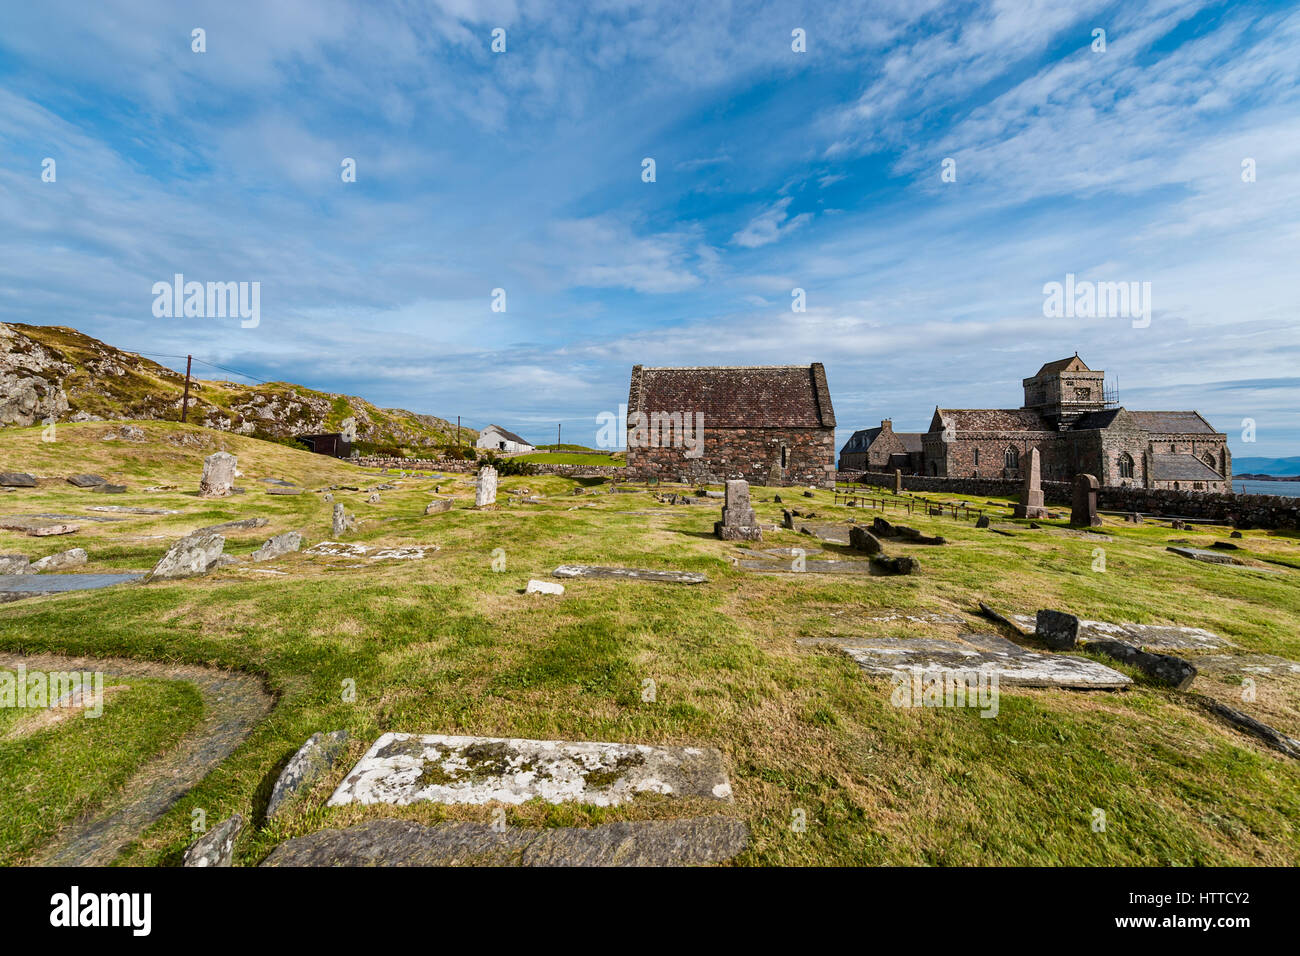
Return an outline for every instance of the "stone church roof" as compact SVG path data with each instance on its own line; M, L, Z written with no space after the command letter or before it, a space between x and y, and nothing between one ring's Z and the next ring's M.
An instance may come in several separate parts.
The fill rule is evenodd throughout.
M1199 459L1187 454L1154 454L1152 458L1152 479L1157 480L1222 481L1223 477Z
M661 412L702 413L706 428L783 427L834 427L836 423L823 364L815 363L805 366L697 367L633 367L628 404L629 414Z
M1203 434L1212 435L1219 433L1195 411L1133 411L1129 413L1137 425L1149 433L1162 434Z
M1026 409L937 409L929 431L942 431L949 426L960 432L1019 431L1055 431L1037 411Z
M1069 369L1077 371L1091 371L1077 355L1044 364L1040 369L1035 378Z

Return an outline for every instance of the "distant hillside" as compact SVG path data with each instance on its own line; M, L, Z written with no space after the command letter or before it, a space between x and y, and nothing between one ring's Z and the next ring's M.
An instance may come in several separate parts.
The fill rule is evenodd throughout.
M133 353L123 351L67 327L0 323L0 425L31 426L51 417L60 422L127 419L179 421L184 385L184 375ZM443 419L399 409L381 409L363 399L287 383L251 385L193 379L190 387L189 423L260 438L284 441L299 435L342 431L345 419L355 419L357 447L363 452L402 453L455 443L456 427ZM479 433L463 427L460 440L471 446Z
M1234 457L1232 461L1232 468L1234 475L1251 474L1290 476L1300 475L1300 457L1278 458L1250 457Z

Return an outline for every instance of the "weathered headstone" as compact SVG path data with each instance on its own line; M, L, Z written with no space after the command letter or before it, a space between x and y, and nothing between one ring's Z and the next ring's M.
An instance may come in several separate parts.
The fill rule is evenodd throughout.
M435 499L428 504L424 512L425 515L443 513L451 510L453 503L451 499Z
M740 479L726 481L725 490L725 504L722 510L722 520L715 523L714 530L717 537L724 540L762 540L762 533L750 502L749 486L747 481Z
M250 555L252 561L259 562L276 558L300 549L302 540L300 533L293 531L289 531L269 539L259 548Z
M1087 648L1138 669L1160 683L1168 685L1178 690L1185 690L1192 684L1198 673L1197 668L1187 660L1171 655L1147 652L1123 641L1096 640L1088 642Z
M212 829L192 844L184 853L183 867L231 867L235 842L243 828L244 820L240 814L235 814Z
M350 523L347 517L342 503L335 503L333 508L332 521L332 535L336 537L341 535L350 528Z
M855 526L850 529L849 539L851 548L871 554L879 554L882 550L882 546L879 540L865 527Z
M67 481L77 487L86 488L93 487L105 483L106 479L100 476L91 474L79 474L68 477Z
M1099 483L1095 476L1081 473L1075 476L1073 487L1072 506L1070 525L1077 527L1092 527L1101 526L1102 522L1097 511L1097 503Z
M168 580L205 574L216 567L224 549L224 536L216 533L197 532L176 541L148 575L148 580Z
M475 507L481 508L495 504L496 500L498 479L498 473L491 465L485 465L478 473L476 481L476 488Z
M35 477L29 474L23 473L0 473L0 486L9 487L35 487L37 483Z
M332 766L339 755L347 748L348 732L341 730L329 734L315 733L303 745L290 760L276 781L269 799L266 814L268 819L275 817L285 806L290 797L304 788L308 787Z
M1039 450L1035 447L1028 450L1021 501L1014 509L1014 516L1020 518L1043 518L1047 516L1041 484L1041 464Z
M565 589L563 585L531 578L526 585L526 593L531 594L535 593L546 594L562 595Z
M989 517L985 515L981 515L977 520L975 526L977 528L989 528L991 524Z
M223 450L205 458L199 491L200 497L210 498L227 496L232 493L237 467L237 457Z
M75 548L70 550L51 555L34 562L30 567L33 572L39 573L64 570L86 564L88 559L87 552L81 548Z
M1080 622L1077 617L1068 613L1045 609L1037 611L1035 632L1036 636L1054 650L1071 650L1077 646Z

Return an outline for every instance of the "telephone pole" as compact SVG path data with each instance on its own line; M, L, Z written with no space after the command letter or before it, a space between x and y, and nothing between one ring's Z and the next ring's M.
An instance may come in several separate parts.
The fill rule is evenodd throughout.
M558 446L562 444L561 439L562 423L557 423L557 450L560 450Z
M188 401L190 386L192 355L187 355L187 364L186 379L184 388L182 409L180 421L185 424L187 417Z
M460 448L461 444L460 430L461 426L461 419L459 415L457 421L456 444L458 449Z

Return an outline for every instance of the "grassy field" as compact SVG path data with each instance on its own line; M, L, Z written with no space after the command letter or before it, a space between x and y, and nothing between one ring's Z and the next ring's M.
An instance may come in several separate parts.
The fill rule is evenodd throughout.
M895 709L888 680L870 677L832 648L799 646L798 638L841 636L951 637L963 631L995 629L974 612L980 599L1015 613L1051 606L1092 618L1205 627L1252 651L1300 659L1295 533L1245 532L1242 554L1275 571L1196 564L1164 551L1171 537L1203 544L1225 536L1225 528L1176 532L1152 522L1137 526L1106 521L1105 572L1096 571L1095 542L1023 527L1008 538L951 518L912 515L905 523L950 540L944 548L886 544L921 561L920 573L900 578L750 574L731 565L737 546L711 536L717 507L661 505L648 493L572 495L576 486L603 492L603 482L534 476L502 479L499 510L474 512L472 476L406 480L370 505L363 490L333 492L364 523L348 540L387 544L437 544L440 550L422 561L357 562L296 554L270 563L283 577L234 566L191 581L127 586L0 605L0 649L189 662L260 674L277 698L273 712L229 759L143 835L121 860L137 864L174 864L190 840L190 811L201 807L213 821L238 811L258 823L239 847L239 863L254 864L288 836L373 816L490 821L489 807L323 808L328 794L372 740L385 730L716 746L727 756L738 814L751 824L752 842L739 864L1300 864L1300 765L1213 720L1183 697L1139 680L1124 693L1002 689L999 717L985 720L972 709ZM76 545L88 549L91 570L146 569L184 532L221 521L264 514L270 526L232 536L226 550L242 557L272 534L298 528L313 542L328 537L330 505L318 495L269 496L258 477L366 488L389 478L281 446L174 424L147 423L145 443L102 442L103 422L59 427L57 443L41 443L39 429L0 429L0 471L22 470L53 478L88 470L131 485L128 495L97 495L56 480L0 496L0 514L83 513L89 503L174 508L183 514L133 517L51 540L0 531L0 551L41 556ZM304 799L271 826L259 823L271 781L309 734L341 728L354 736L349 755ZM560 598L522 594L529 577L545 577L560 562L706 571L710 583L694 587L577 579ZM646 800L613 809L535 804L506 809L510 823L553 826L688 815L717 809L684 801ZM1243 703L1235 681L1197 681L1197 688L1300 736L1300 699L1295 681L1260 676L1257 702ZM212 502L195 497L202 457L221 447L238 454L246 494ZM778 490L823 521L869 520L877 512L834 505L830 491ZM958 613L964 625L872 621L871 615L901 610ZM755 507L764 523L781 519L771 489L753 488ZM458 501L448 514L422 515L435 485ZM764 547L816 545L793 530L766 533ZM537 505L510 504L506 492L525 487L545 500ZM0 818L19 813L22 799L4 790ZM493 550L506 551L506 571L493 572ZM1091 828L1095 807L1107 815L1104 833ZM641 699L646 680L655 682L654 702Z
M105 702L101 716L87 718L80 709L0 708L0 861L0 865L11 865L41 846L61 826L95 807L125 784L130 775L152 757L165 752L201 719L203 707L199 693L187 683L135 678L105 681Z
M567 464L590 466L609 466L624 467L626 463L625 456L620 454L612 455L604 453L560 452L539 452L525 455L515 456L514 460L534 463Z

